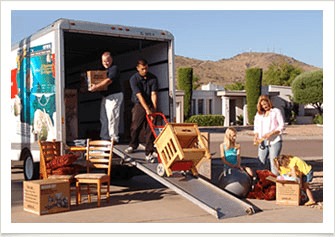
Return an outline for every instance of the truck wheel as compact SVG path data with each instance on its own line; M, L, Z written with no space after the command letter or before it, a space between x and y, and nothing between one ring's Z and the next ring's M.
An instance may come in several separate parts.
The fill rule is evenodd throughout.
M34 163L33 159L29 151L26 151L23 156L24 162L24 166L23 168L24 172L24 176L25 180L29 181L30 180L34 180L39 178L39 163Z

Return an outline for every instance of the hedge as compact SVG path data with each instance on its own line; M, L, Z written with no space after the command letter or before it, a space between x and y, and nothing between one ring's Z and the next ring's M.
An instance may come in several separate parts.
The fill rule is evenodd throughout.
M256 115L257 109L257 105L258 99L261 94L262 78L262 69L258 68L250 68L245 71L245 76L246 84L245 82L246 94L247 106L248 114L248 118L249 124L253 124L254 120L254 116Z
M319 115L321 114L317 115L316 115L313 120L314 123L317 124L323 124L323 115Z
M177 73L177 89L185 91L184 92L184 116L186 120L190 115L191 107L192 96L193 80L193 68L178 68Z
M192 116L186 120L185 119L185 123L197 123L199 127L200 126L224 126L224 116L222 115L194 115Z

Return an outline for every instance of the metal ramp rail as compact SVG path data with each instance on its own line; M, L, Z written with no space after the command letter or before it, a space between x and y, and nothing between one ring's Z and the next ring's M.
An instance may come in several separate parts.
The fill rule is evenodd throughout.
M255 214L254 207L205 180L200 177L194 177L189 175L185 176L181 175L174 175L170 177L161 177L156 172L157 163L153 164L146 162L144 158L144 151L139 150L136 152L131 154L127 154L123 151L128 147L125 145L120 145L118 144L114 146L114 153L122 159L125 159L129 157L133 160L128 162L159 182L195 204L217 218L220 219L230 218L239 216Z

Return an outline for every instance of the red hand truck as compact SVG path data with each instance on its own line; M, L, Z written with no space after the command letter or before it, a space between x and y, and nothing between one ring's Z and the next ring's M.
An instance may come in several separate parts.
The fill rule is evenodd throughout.
M156 139L158 137L160 133L168 122L164 114L158 112L148 115L147 113L146 116L147 120L153 134ZM161 161L158 153L158 162L161 163Z
M199 130L197 124L184 124L168 123L164 115L160 113L154 113L147 116L148 123L156 139L155 143L157 151L159 164L157 166L156 170L159 176L164 176L165 174L170 177L173 173L173 171L192 171L193 176L198 174L198 173L195 167L203 157L210 158L210 154L203 141Z

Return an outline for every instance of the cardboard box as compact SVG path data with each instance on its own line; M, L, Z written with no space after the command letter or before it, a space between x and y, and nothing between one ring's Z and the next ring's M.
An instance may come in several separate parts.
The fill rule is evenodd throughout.
M300 185L298 182L292 181L283 181L277 180L276 183L276 204L283 205L292 205L299 206L300 202Z
M103 80L107 78L107 71L87 71L87 79L88 89L91 85L92 84L97 84L101 82ZM107 90L108 87L107 86L100 90Z
M33 181L24 181L23 194L24 210L38 215L41 215L54 213L68 211L70 208L71 197L70 196L70 185L68 181L58 180L37 180Z
M78 138L78 94L77 89L65 89L64 100L65 100L66 126L66 139L69 139L74 140Z
M80 87L79 91L82 93L87 93L88 91L88 85L87 74L86 72L82 72L81 74L80 72Z

